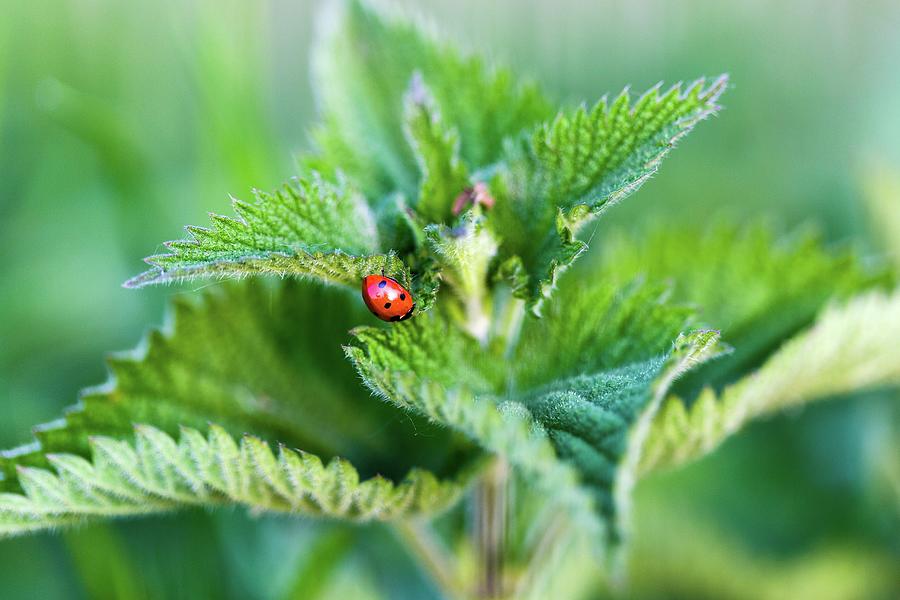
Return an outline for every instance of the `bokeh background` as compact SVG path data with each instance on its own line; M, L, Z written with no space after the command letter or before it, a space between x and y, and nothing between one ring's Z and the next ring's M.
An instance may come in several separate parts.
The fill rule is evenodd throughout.
M316 113L307 60L321 1L163 0L141 3L124 0L0 0L0 447L28 442L31 425L55 418L82 388L105 380L104 353L133 347L146 327L162 322L166 298L198 286L130 291L119 287L164 240L180 237L184 223L204 223L206 210L227 211L228 194L246 198L251 187L273 188L294 173L294 158L305 149ZM677 3L664 0L400 0L428 17L449 37L537 79L561 101L593 100L606 92L729 72L733 82L720 117L699 127L636 197L609 214L607 227L629 227L652 214L703 220L722 211L738 219L768 218L779 230L812 223L834 244L854 243L874 258L886 252L880 229L900 203L900 6L896 0L687 0ZM668 553L671 561L639 560L648 590L692 597L750 597L754 581L786 581L813 595L836 571L848 571L846 597L867 597L856 582L893 576L900 561L898 418L896 398L885 393L838 400L756 425L707 460L644 485L638 503L656 552ZM0 542L0 595L5 598L168 597L288 598L296 577L312 571L311 550L336 552L347 540L337 531L321 546L311 545L312 525L274 519L249 519L242 513L196 513ZM416 594L422 583L390 577L404 567L400 554L378 566L394 597ZM355 547L352 560L371 561L377 552Z

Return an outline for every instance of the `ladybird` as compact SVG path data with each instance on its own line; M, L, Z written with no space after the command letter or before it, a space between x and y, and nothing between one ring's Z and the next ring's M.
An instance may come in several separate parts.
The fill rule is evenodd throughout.
M416 306L410 293L397 281L384 275L371 274L362 279L362 297L366 305L373 314L381 320L394 322L403 321L411 317Z

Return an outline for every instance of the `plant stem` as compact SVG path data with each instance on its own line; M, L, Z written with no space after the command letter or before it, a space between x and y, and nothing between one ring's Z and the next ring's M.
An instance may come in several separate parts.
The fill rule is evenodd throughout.
M519 337L525 314L525 301L517 298L510 298L505 313L506 321L504 324L504 335L505 345L504 354L505 358L510 358L518 342Z
M502 348L504 358L509 358L517 345L525 313L525 300L513 297L507 289L505 294L498 293L494 303L499 309L495 311L491 329L491 336L497 343L498 350Z
M545 526L542 534L532 547L526 562L526 569L524 574L517 583L512 597L521 598L534 589L541 573L548 568L548 563L554 562L550 559L559 550L560 544L566 533L567 515L563 512L556 512L548 519L543 519Z
M466 327L468 331L473 337L477 339L482 346L486 345L489 337L491 321L484 308L484 299L478 296L474 296L466 299L465 303L466 321Z
M402 520L394 524L394 529L419 561L421 565L432 577L446 598L455 599L462 599L467 597L459 582L458 569L454 569L453 560L442 545L437 539L427 523L417 520Z
M504 574L504 560L507 512L507 488L509 477L509 466L505 460L498 457L485 473L476 492L475 519L475 538L480 566L478 597L485 599L495 599L505 597Z

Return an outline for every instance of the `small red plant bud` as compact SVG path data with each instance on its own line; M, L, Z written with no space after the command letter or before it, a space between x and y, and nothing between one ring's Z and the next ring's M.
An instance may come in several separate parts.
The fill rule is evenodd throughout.
M481 205L486 209L490 209L494 206L495 202L488 189L486 184L482 182L477 182L471 187L464 189L455 199L452 208L453 216L457 216L469 205Z

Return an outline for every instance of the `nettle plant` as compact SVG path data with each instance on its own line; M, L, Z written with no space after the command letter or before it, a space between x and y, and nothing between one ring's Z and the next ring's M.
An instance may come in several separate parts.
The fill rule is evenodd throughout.
M389 524L446 597L540 597L601 576L626 582L631 492L645 475L702 457L751 420L816 399L900 381L895 345L900 337L900 293L884 291L892 282L887 271L863 265L852 252L828 253L814 236L799 234L780 239L761 226L660 226L603 235L592 258L570 269L587 250L593 222L647 181L676 142L716 110L726 77L605 97L591 105L558 111L538 88L447 46L408 22L354 1L337 7L321 34L313 66L323 114L314 152L302 159L300 175L273 193L255 192L255 202L233 201L235 217L212 215L212 227L188 227L190 239L167 243L168 253L148 258L151 269L126 283L131 287L204 278L235 279L174 300L167 328L151 332L137 351L110 358L110 382L89 391L59 420L36 428L34 442L1 455L0 535L9 536L112 518L201 506L244 505L252 512ZM416 308L402 321L381 323L368 311L359 291L367 275L411 296ZM587 556L597 568L565 569L573 556Z

